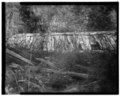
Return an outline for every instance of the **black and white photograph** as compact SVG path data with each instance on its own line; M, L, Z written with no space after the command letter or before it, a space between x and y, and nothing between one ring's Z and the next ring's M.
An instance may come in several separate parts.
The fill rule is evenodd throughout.
M7 95L16 94L82 94L119 94L119 83L118 46L118 35L119 37L118 22L119 2L2 2L2 65L2 94L9 94Z

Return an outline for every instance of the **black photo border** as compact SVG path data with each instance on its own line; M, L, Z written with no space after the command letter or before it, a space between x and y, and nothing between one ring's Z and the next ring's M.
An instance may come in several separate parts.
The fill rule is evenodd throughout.
M116 5L117 7L117 51L118 59L117 57L118 69L118 92L116 93L109 93L111 92L107 93L31 93L33 92L29 93L20 93L26 95L30 94L28 95L36 94L43 95L41 94L46 95L51 95L49 94L55 95L59 94L60 95L102 95L107 94L105 95L110 95L115 94L113 95L117 94L115 95L119 94L119 2L18 2L22 5ZM2 85L1 87L2 91L1 89L2 94L5 94L5 71L6 73L5 66L5 61L6 57L5 59L6 55L5 57L6 52L5 41L6 43L5 39L6 35L5 36L6 28L5 21L6 23L5 16L5 2L2 2L2 9L1 7L2 11L1 9L2 13L2 17L1 15L2 19L1 25L2 31L1 29L2 37L1 35L2 39L2 46L1 44L2 48L2 56L1 54L2 60L1 58L2 62L2 79L1 83Z

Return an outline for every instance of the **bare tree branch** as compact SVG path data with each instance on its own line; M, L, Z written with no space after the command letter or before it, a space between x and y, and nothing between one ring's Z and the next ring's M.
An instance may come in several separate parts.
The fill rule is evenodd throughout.
M76 76L81 77L87 79L89 75L88 74L80 73L73 72L67 71L64 72L56 70L45 68L44 67L44 71L47 72L51 72L59 74L68 75Z

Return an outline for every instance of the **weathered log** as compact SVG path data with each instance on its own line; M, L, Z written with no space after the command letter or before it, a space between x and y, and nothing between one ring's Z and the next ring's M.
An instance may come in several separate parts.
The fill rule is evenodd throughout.
M31 61L16 53L8 49L6 49L6 53L13 56L14 57L15 57L19 59L28 64L33 65L34 65Z
M76 76L81 77L87 79L89 75L84 73L80 73L67 71L62 71L64 72L60 71L57 70L44 68L44 71L47 72L51 72L59 74L68 75Z
M45 60L42 58L36 58L36 60L40 61L48 65L52 68L56 69L57 68L54 63L51 62L47 60Z

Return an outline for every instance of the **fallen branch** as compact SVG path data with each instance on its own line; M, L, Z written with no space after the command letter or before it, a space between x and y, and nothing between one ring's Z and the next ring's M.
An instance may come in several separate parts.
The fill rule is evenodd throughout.
M87 84L81 85L82 87L85 86L83 87L88 86L89 86L93 84L94 85L100 81L101 80L96 80L98 81L94 81Z
M73 72L67 71L64 72L51 69L44 68L44 71L47 72L53 72L59 74L67 75L71 75L81 77L87 79L89 75L88 74L80 73Z
M77 65L74 66L81 68L82 69L84 69L89 70L90 68L79 64Z
M57 68L54 63L51 62L42 58L36 58L36 60L40 61L48 65L52 68L56 69Z
M34 65L31 61L27 59L16 53L8 49L6 49L6 53L15 57L21 60L26 63L31 64L29 65Z

